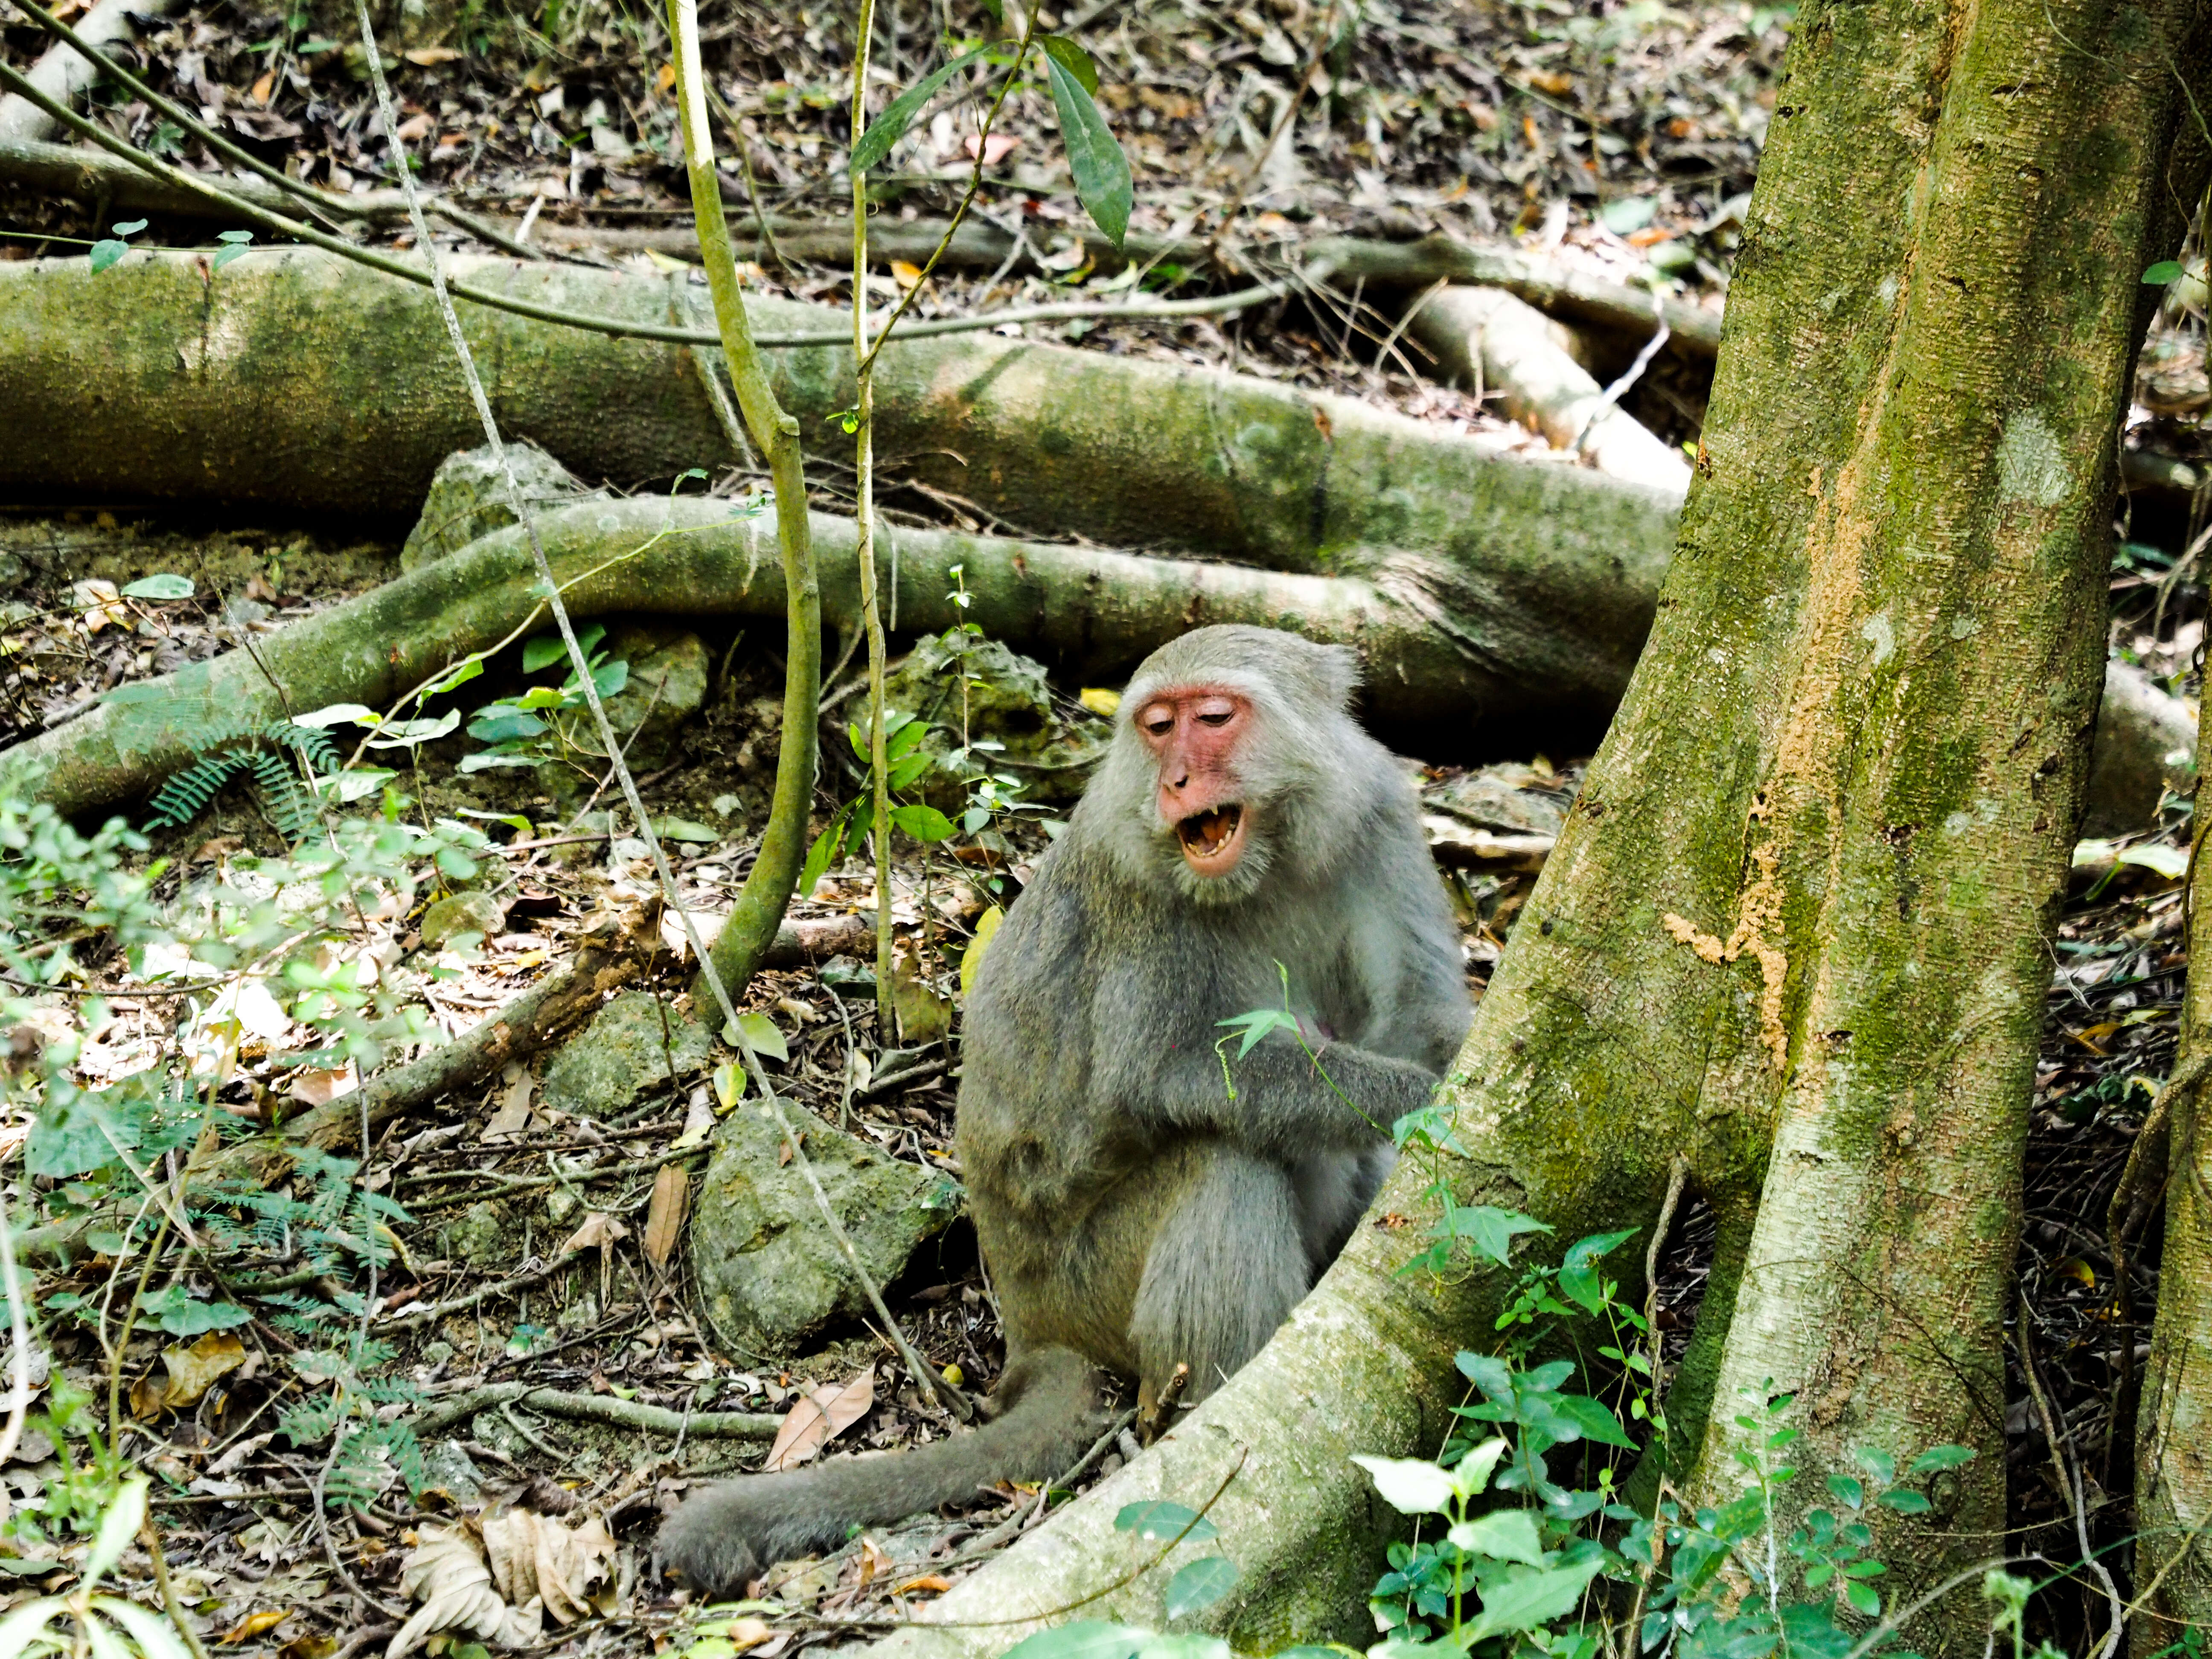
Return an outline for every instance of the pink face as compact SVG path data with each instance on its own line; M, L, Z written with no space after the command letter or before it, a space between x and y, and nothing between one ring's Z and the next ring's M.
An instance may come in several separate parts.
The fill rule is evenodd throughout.
M1248 699L1237 692L1204 685L1168 688L1152 696L1136 713L1134 726L1158 764L1158 807L1163 817L1174 827L1188 867L1200 876L1221 877L1235 867L1246 845L1247 813L1236 763L1237 750L1248 736L1253 714Z

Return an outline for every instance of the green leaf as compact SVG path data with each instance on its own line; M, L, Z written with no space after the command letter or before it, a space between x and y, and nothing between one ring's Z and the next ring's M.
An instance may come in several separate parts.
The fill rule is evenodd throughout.
M566 658L566 647L559 632L538 635L525 643L523 653L523 667L526 673L537 672ZM604 625L595 624L582 631L577 638L586 658L606 633Z
M653 820L653 826L657 834L664 839L689 843L711 843L720 839L718 832L697 822L678 817L669 816Z
M1865 1493L1863 1483L1855 1478L1838 1474L1831 1474L1826 1480L1827 1488L1832 1494L1851 1509L1857 1510L1863 1507Z
M1133 176L1127 159L1081 78L1050 50L1048 40L1046 64L1077 194L1092 220L1118 250L1123 244L1133 198Z
M349 723L373 726L380 723L380 716L376 710L358 703L335 703L306 714L292 716L292 725L311 729L326 729L336 725Z
M1220 1638L1197 1632L1176 1632L1150 1636L1138 1652L1137 1659L1231 1659L1231 1650L1227 1642Z
M1635 1229L1585 1237L1571 1245L1564 1257L1558 1280L1559 1289L1593 1316L1602 1310L1605 1290L1600 1275L1595 1272L1594 1263L1636 1234Z
M472 879L477 872L477 862L454 848L441 848L435 855L434 861L438 870L453 881L465 881Z
M1452 1205L1433 1230L1438 1237L1468 1240L1478 1252L1501 1265L1510 1265L1510 1249L1511 1238L1523 1233L1553 1231L1550 1226L1524 1214L1487 1206L1465 1206Z
M902 721L893 723L887 721L886 759L896 759L906 754L925 739L929 729L927 723L917 718L909 717Z
M725 1028L725 1038L733 1048L748 1045L759 1055L782 1062L789 1060L789 1050L781 1032L764 1012L750 1012L738 1015L737 1030L744 1040L742 1043Z
M816 838L804 866L795 890L798 897L811 897L833 860L839 832L839 825L834 821L830 827Z
M196 590L193 580L184 575L163 573L143 577L124 586L120 591L123 597L166 600L176 600L191 598Z
M1164 1592L1164 1610L1168 1619L1179 1619L1215 1604L1231 1591L1241 1576L1236 1565L1224 1556L1214 1555L1190 1562L1173 1574Z
M1604 228L1617 235L1626 237L1650 224L1657 212L1658 202L1655 196L1622 198L1607 204L1600 211L1598 216Z
M1897 1487L1883 1492L1876 1500L1879 1504L1899 1514L1917 1515L1930 1512L1932 1505L1928 1498L1919 1492L1909 1488Z
M250 1322L252 1316L246 1310L231 1303L200 1301L181 1285L171 1285L160 1291L141 1294L137 1304L142 1312L155 1317L161 1330L173 1335L188 1336L234 1328Z
M546 723L532 714L516 712L495 714L472 721L468 728L469 735L480 741L489 744L539 736L548 729Z
M894 808L890 814L892 823L918 841L931 844L949 838L954 832L954 826L947 817L935 808L921 804L912 804Z
M1146 1640L1145 1633L1109 1620L1079 1620L1036 1632L1010 1649L1004 1659L1132 1659Z
M518 696L507 701L507 706L526 711L556 708L564 706L565 700L562 692L555 687L540 685L530 688Z
M144 1659L190 1659L189 1653L167 1618L122 1598L108 1595L94 1596L91 1605L101 1613L121 1625L135 1642ZM11 1651L3 1643L0 1643L0 1653Z
M1453 1639L1463 1648L1501 1632L1520 1632L1535 1630L1571 1611L1581 1599L1589 1581L1603 1564L1601 1556L1491 1585L1484 1589L1484 1604L1478 1617L1455 1632Z
M1978 1454L1973 1449L1956 1444L1948 1444L1929 1449L1918 1455L1911 1465L1910 1474L1921 1475L1959 1468L1974 1460Z
M1368 1472L1382 1498L1403 1514L1446 1514L1459 1493L1451 1473L1430 1462L1411 1459L1396 1459L1355 1454L1351 1460Z
M1881 1597L1870 1585L1852 1579L1844 1583L1844 1591L1845 1597L1856 1610L1869 1617L1879 1616L1881 1606Z
M216 239L221 243L242 246L251 243L252 240L252 231L239 228L228 230L219 233Z
M931 769L933 758L927 753L916 753L902 757L891 764L887 775L888 787L894 791L901 791L909 787Z
M249 251L248 247L240 242L224 246L216 252L210 262L210 270L219 270L229 263Z
M374 749L411 747L444 737L453 732L459 724L460 710L453 708L441 717L387 721L377 726L375 734L367 740L367 746Z
M1571 1420L1585 1439L1631 1449L1636 1449L1636 1443L1623 1430L1615 1415L1602 1401L1589 1396L1558 1395L1550 1402L1558 1412Z
M1139 1538L1150 1541L1165 1541L1179 1538L1185 1541L1203 1542L1217 1537L1218 1529L1212 1522L1185 1505L1170 1500L1157 1499L1125 1505L1115 1516L1114 1524L1116 1530L1134 1533Z
M1217 1022L1219 1025L1243 1030L1243 1038L1236 1056L1241 1060L1257 1043L1277 1030L1287 1030L1295 1037L1300 1033L1297 1018L1280 1009L1261 1009Z
M629 675L629 665L626 660L618 660L603 665L594 671L592 677L593 684L601 701L609 700L621 693L626 685Z
M1544 1553L1534 1516L1525 1510L1497 1510L1450 1528L1447 1535L1449 1542L1469 1553L1540 1567L1544 1564Z
M114 1566L136 1537L145 1518L149 1483L144 1476L134 1476L125 1480L101 1518L94 1540L84 1564L82 1578L87 1584L96 1581Z
M937 70L893 100L868 127L854 148L848 168L854 172L865 171L882 162L921 109L951 78L994 50L986 46L969 52Z
M99 274L115 265L129 250L127 243L114 240L102 240L93 244L88 257L88 268L93 274Z
M111 226L111 231L115 236L126 238L144 230L150 222L143 217L136 220L114 223Z
M1048 57L1073 76L1087 94L1095 98L1100 86L1100 77L1094 60L1085 49L1072 39L1057 34L1040 37L1037 43Z
M1855 1460L1880 1484L1887 1486L1895 1480L1895 1460L1887 1453L1871 1449L1861 1448L1854 1453Z
M424 699L442 694L482 675L483 672L482 659L472 655L456 665L447 676L429 687L420 695Z
M2149 843L2131 846L2118 852L2115 863L2147 868L2169 879L2178 879L2187 872L2190 857L2185 850L2162 843Z
M2166 285L2179 279L2184 273L2184 267L2180 262L2174 260L2164 260L2153 264L2145 270L2140 281L2146 285Z

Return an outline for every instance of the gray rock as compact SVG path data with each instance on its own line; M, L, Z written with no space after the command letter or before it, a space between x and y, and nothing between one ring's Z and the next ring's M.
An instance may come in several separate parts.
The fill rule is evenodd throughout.
M1004 745L975 756L975 769L1012 775L1023 784L1022 799L1048 803L1070 803L1079 796L1105 748L1111 729L1106 720L1054 698L1042 665L993 641L979 641L965 653L969 740ZM944 763L960 748L962 723L960 658L937 636L924 637L885 682L886 708L917 715L931 724L921 747L939 763L923 775L915 790L931 805L952 816L967 804L959 769Z
M505 1200L489 1200L468 1206L440 1228L439 1252L482 1271L501 1271L513 1267L520 1255L525 1227Z
M669 1087L669 1055L672 1054L679 1079L702 1067L713 1051L714 1032L704 1024L687 1020L673 1006L667 1007L665 1048L661 1006L649 991L625 991L600 1008L586 1030L565 1044L546 1069L540 1097L545 1105L562 1111L602 1118L622 1112L643 1094Z
M1573 794L1571 787L1554 775L1546 775L1526 765L1509 763L1488 766L1469 772L1424 793L1424 805L1485 829L1508 834L1559 835Z
M720 1124L690 1231L692 1266L712 1328L734 1351L765 1356L792 1352L801 1340L834 1319L867 1312L866 1294L847 1266L795 1159L784 1163L782 1133L764 1108L747 1103ZM898 1276L915 1247L945 1227L957 1213L958 1188L946 1175L893 1158L871 1143L841 1132L793 1104L786 1108L835 1211L879 1288Z
M458 551L473 540L516 522L508 504L504 476L486 447L449 455L435 472L421 515L401 550L402 569L409 572ZM564 505L594 495L546 452L526 440L507 443L507 453L526 503L532 507Z
M485 892L463 891L436 901L426 908L418 927L423 948L436 950L459 933L474 933L488 939L498 932L504 923L505 908Z
M636 624L615 628L600 646L608 661L622 660L629 665L628 678L622 691L604 702L616 735L627 744L627 758L635 772L658 768L673 758L678 736L705 702L711 667L708 649L695 633L664 625Z
M434 1445L424 1455L423 1467L426 1486L444 1492L457 1507L468 1507L482 1502L483 1477L459 1441L448 1439Z

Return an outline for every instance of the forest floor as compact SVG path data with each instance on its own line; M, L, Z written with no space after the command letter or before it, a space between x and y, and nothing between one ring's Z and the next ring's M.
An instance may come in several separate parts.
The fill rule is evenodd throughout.
M543 1060L390 1127L359 1177L402 1206L381 1284L335 1284L312 1319L263 1302L228 1346L141 1330L109 1358L100 1332L49 1311L54 1378L100 1401L121 1376L126 1455L159 1477L155 1499L180 1598L225 1652L337 1659L386 1642L403 1615L402 1566L428 1528L497 1511L601 1517L610 1528L601 1610L536 1650L581 1656L685 1650L695 1617L648 1572L652 1527L690 1479L758 1465L757 1441L689 1433L702 1412L827 1419L829 1451L900 1448L945 1431L867 1319L842 1317L766 1359L714 1337L668 1220L666 1169L697 1170L730 1055L708 1040L598 1115L550 1103ZM1686 292L1720 302L1791 9L1735 4L1368 6L1340 46L1328 6L1061 6L1100 64L1107 107L1137 170L1135 228L1153 233L1509 236L1624 278L1662 263ZM2154 1084L2170 1071L2185 957L2179 884L2091 849L2061 933L2036 1103L2021 1259L2032 1353L2101 1546L2128 1532L2131 1397L2155 1300L2158 1224L2139 1216L2122 1320L2104 1218ZM622 236L687 224L658 20L620 4L549 0L538 12L410 6L395 79L411 137L433 141L424 179L477 211L609 233L581 259L657 270L672 257ZM399 526L216 521L118 502L41 505L0 516L0 743L57 722L101 691L225 648L396 574ZM414 973L428 1016L450 1036L525 991L609 910L650 901L641 847L580 794L599 780L581 756L554 787L538 773L459 772L459 738L418 748L402 782L421 818L468 814L493 837L477 937L425 940L422 907L373 926L392 971ZM298 177L341 191L388 185L349 8L191 6L154 27L140 54L153 81ZM949 1048L882 1030L853 955L762 975L747 998L779 1030L790 1097L915 1168L955 1174ZM1102 324L1051 331L1093 349L1171 356L1369 398L1535 455L1543 443L1423 373L1390 316L1355 290L1322 290L1222 323ZM708 18L708 58L766 210L783 220L834 219L842 210L848 20L821 9L741 5ZM1069 1488L1000 1489L923 1528L871 1534L776 1582L733 1644L763 1657L874 1632L1120 1463L1114 1444ZM749 867L765 795L781 662L702 626L714 670L699 715L641 775L648 806L678 836L686 904L725 910ZM409 1390L394 1419L485 1401L422 1438L424 1467L392 1465L323 1531L311 1500L319 1461L276 1426L308 1395L328 1308L356 1309ZM1047 99L1017 92L987 154L980 212L1036 246L1042 270L933 278L922 316L1113 291L1083 253ZM1582 757L1534 756L1474 777L1458 765L1422 769L1478 996L1540 859L1468 854L1452 823L1523 836L1557 817ZM2202 506L2131 502L2114 575L2114 645L2192 697L2203 652ZM925 988L951 1005L974 918L1017 891L1046 834L1036 814L894 874L895 914ZM929 1362L987 1389L1003 1350L971 1237L959 1223L936 1234L886 1287L894 1313ZM82 975L40 1006L64 1025L92 990L111 994L77 1063L88 1086L125 1074L172 1041L170 1008L121 957L86 953ZM2076 1559L2073 1515L2016 1351L2004 1406L2019 1537L2057 1563ZM2160 320L2131 433L2190 459L2206 404L2201 328ZM203 816L155 836L169 891L283 846L251 795L234 786ZM974 112L955 107L931 125L915 170L878 180L882 216L938 216L950 208L970 162ZM283 1074L283 1031L241 1049L216 1098L244 1122L353 1080ZM0 186L0 259L69 251L106 233L99 216ZM1674 1358L1693 1326L1711 1247L1711 1215L1692 1209L1663 1255L1658 1305ZM933 62L938 35L984 28L981 8L937 0L933 12L881 5L887 85ZM1626 405L1671 442L1696 437L1705 392L1698 374L1664 357ZM477 1392L511 1382L672 1413L675 1432L598 1423ZM763 238L750 278L764 292L848 301L849 271L787 266ZM62 1469L51 1437L33 1434L0 1474L0 1506L49 1492ZM792 911L803 922L871 913L872 876L849 862ZM114 1263L99 1255L39 1278L40 1302L111 1293ZM633 984L681 1025L690 1018L686 963L664 954ZM133 139L208 164L143 106L118 102L100 117ZM857 786L837 718L825 720L824 814ZM69 1582L68 1551L15 1563L23 1593ZM64 1186L24 1180L9 1194L19 1220L71 1201ZM190 599L127 599L121 589L157 574L191 578ZM43 38L0 12L0 53L26 64ZM957 526L958 503L902 496L895 510ZM811 480L823 505L849 506L849 477L826 468ZM2185 805L2136 841L2185 848ZM174 1281L202 1299L226 1292L202 1266ZM134 1551L121 1577L150 1596L150 1562ZM896 266L870 280L890 300L914 275ZM254 1274L288 1259L264 1238Z

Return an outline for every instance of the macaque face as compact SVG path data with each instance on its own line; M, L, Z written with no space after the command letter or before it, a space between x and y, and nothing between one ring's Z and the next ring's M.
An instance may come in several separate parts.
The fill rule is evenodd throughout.
M1134 726L1158 763L1158 804L1162 818L1173 828L1187 866L1199 877L1219 878L1235 869L1247 846L1250 815L1237 765L1238 754L1251 735L1252 709L1243 695L1211 686L1170 687L1152 696L1137 713Z

